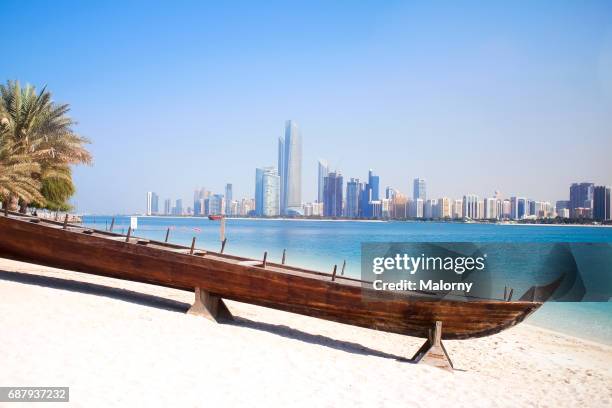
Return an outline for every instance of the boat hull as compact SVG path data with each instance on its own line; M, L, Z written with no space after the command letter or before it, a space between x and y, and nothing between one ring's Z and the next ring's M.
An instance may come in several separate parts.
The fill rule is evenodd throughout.
M491 335L519 323L540 306L540 302L527 302L432 300L419 296L377 291L342 277L332 281L331 276L294 269L286 273L282 272L283 265L268 263L265 268L240 257L197 251L192 256L186 248L134 238L125 239L119 235L73 227L64 229L61 224L11 216L0 216L0 256L42 265L191 291L198 287L223 298L301 314L357 326L418 337L426 338L437 320L443 323L442 339L464 339Z

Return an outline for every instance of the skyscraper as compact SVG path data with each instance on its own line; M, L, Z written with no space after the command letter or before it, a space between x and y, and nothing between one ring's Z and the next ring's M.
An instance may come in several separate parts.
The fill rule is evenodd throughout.
M480 219L479 208L479 196L472 194L468 194L463 197L463 201L462 205L463 211L463 216L471 219Z
M346 192L346 196L345 215L350 218L355 218L359 216L359 202L361 193L362 185L359 181L359 179L351 178L347 183Z
M255 202L255 214L258 216L275 216L279 215L280 209L280 178L275 168L273 167L256 168Z
M278 165L280 180L280 207L282 215L288 215L302 212L301 188L302 174L302 141L298 126L294 121L288 120L285 124L285 135L279 139L278 152Z
M343 176L338 172L330 172L327 177L324 178L324 215L328 217L342 217L343 199Z
M176 200L175 211L175 215L182 215L183 213L183 201L182 199L178 199Z
M423 218L424 203L422 199L418 198L420 199L411 200L409 203L409 216L412 218Z
M573 218L577 208L583 208L592 209L594 183L582 182L584 183L573 183L570 187L570 213Z
M227 183L225 189L225 214L232 215L231 207L233 199L233 187L231 183Z
M374 174L372 169L370 169L368 173L368 182L371 192L370 197L370 201L377 201L380 199L379 194L379 176L378 176Z
M147 192L147 200L146 215L155 215L159 213L159 196L154 192Z
M461 199L457 199L453 201L452 208L452 218L457 219L459 219L463 217L463 202Z
M278 216L280 213L280 177L275 173L264 173L262 182L263 188L263 215L268 217L273 216Z
M594 186L593 211L593 219L598 221L611 220L611 188L607 186Z
M511 203L511 211L510 218L515 220L519 220L525 218L525 216L529 214L528 207L528 201L526 198L516 197L511 197L510 201Z
M368 176L368 182L364 185L361 193L360 202L360 217L370 218L374 216L372 205L372 202L379 201L379 176L375 175L372 169L369 169Z
M484 212L481 216L485 219L496 219L497 217L497 199L495 198L485 198L484 201Z
M399 192L396 191L391 201L391 218L402 219L407 218L408 214L407 203L408 205L407 197Z
M437 201L432 199L429 199L424 202L423 213L423 217L427 219L431 219L437 216L436 214L437 210Z
M171 213L172 208L171 201L170 199L166 199L164 202L164 214L166 215L170 215Z
M324 160L319 159L318 164L318 195L317 202L322 203L324 199L324 178L329 174L329 168L328 163Z
M212 194L208 199L208 215L220 215L224 214L225 208L225 200L223 195L219 194Z
M372 217L372 209L370 204L371 200L371 189L369 183L361 183L360 191L359 204L359 217L368 218Z
M421 199L425 201L426 199L426 184L424 179L416 178L415 177L413 184L413 198L414 200Z
M450 199L446 197L445 197L438 199L437 210L438 208L437 217L440 218L444 219L447 218L451 218L452 214L452 207Z

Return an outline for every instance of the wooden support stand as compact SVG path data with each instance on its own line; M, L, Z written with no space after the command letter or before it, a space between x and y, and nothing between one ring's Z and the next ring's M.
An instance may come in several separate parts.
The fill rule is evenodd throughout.
M206 291L202 290L197 286L195 289L195 299L194 303L188 311L187 313L193 315L202 316L208 319L216 322L225 321L234 321L233 316L223 301L219 296L213 295Z
M441 340L442 322L436 320L434 328L429 330L429 338L417 352L413 358L414 363L423 363L451 371L453 370L453 364Z

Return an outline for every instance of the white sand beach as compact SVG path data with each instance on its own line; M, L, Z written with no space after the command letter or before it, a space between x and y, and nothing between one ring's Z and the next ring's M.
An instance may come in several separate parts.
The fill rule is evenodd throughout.
M227 302L237 321L230 324L218 324L184 313L194 297L190 293L0 259L0 386L70 386L70 403L57 406L106 407L129 406L221 407L236 406L371 407L375 406L456 407L600 407L612 405L612 348L523 324L502 333L482 339L445 342L456 369L451 373L425 365L415 365L400 358L410 358L422 343L421 339L368 330L234 302Z

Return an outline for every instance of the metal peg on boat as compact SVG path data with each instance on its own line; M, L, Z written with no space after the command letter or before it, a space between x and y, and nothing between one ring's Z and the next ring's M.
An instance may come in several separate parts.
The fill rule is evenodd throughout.
M283 251L281 263L282 264L284 265L286 261L286 249L283 249Z
M193 255L195 247L196 237L194 236L192 240L192 242L190 250L190 255Z
M111 233L113 230L115 222L115 218L113 216L109 230Z
M267 253L268 255L267 250L265 253L264 251L263 262L263 268L266 268L267 262Z
M166 233L165 240L164 242L167 243L169 239L170 229L171 228L168 228Z
M345 276L344 275L346 264L346 260L344 260L343 263L341 270L341 276Z
M334 265L333 271L332 274L332 281L335 281L337 270L337 265Z
M126 237L126 241L124 242L129 242L132 230L131 225L130 227L129 225L128 230Z
M227 242L227 238L224 238L221 245L221 249L220 253L223 254L224 252L225 247Z

